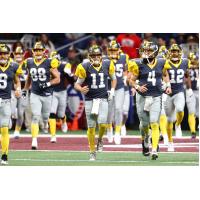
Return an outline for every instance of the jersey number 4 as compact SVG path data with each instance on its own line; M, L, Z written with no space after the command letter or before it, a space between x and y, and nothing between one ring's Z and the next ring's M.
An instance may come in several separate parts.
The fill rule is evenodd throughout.
M152 86L155 86L156 84L155 71L151 71L153 72L149 72L148 78L147 81L152 83Z
M92 79L92 83L91 88L93 89L104 88L105 87L104 80L104 73L100 73L98 74L100 78L100 83L97 87L97 75L94 73L91 74Z
M47 77L46 74L46 70L44 68L40 68L36 69L37 68L31 68L30 71L31 76L33 81L38 81L39 78L39 81L46 81Z
M6 74L0 74L0 89L5 89L7 86L7 78L8 78Z

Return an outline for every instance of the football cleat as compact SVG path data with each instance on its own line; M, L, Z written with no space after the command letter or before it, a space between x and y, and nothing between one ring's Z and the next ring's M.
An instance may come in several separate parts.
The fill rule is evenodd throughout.
M167 146L168 146L168 141L169 143L168 139L168 135L166 134L164 134L163 137L164 141L164 145Z
M163 141L164 139L163 135L161 133L159 137L159 142Z
M102 139L98 139L97 146L97 150L98 152L102 152L103 150L103 140Z
M52 143L56 143L57 139L56 140L56 136L52 136L50 142Z
M168 145L168 152L174 152L175 151L173 142L169 142Z
M124 124L121 128L121 136L126 136L126 126Z
M146 140L143 140L142 143L142 152L144 156L149 156L150 155L149 148L149 144L144 141Z
M96 152L90 152L89 157L90 157L89 160L91 161L95 161L96 159Z
M61 129L63 133L67 133L68 129L67 123L66 122L61 125Z
M20 132L15 130L13 135L15 139L19 139L20 135Z
M153 151L152 149L151 158L152 160L156 160L158 158L158 154L157 151Z
M116 134L115 132L114 141L116 145L120 145L121 143L121 138L120 134Z
M191 139L196 139L196 133L194 131L191 135Z
M38 147L37 138L32 138L32 150L37 150Z
M177 126L176 124L175 126L175 130L176 136L177 138L181 138L182 136L182 134L181 125Z
M111 130L107 130L107 135L108 143L112 143L113 141L113 127Z
M3 154L1 158L1 165L8 165L8 158L6 154Z

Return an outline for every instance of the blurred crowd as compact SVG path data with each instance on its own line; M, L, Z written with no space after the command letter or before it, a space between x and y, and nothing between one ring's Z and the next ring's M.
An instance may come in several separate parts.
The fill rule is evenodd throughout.
M110 40L116 39L121 46L124 53L128 54L130 58L134 58L138 57L138 52L137 50L142 42L144 40L156 42L159 46L163 46L163 45L167 47L175 43L180 44L183 48L194 52L198 54L199 34L195 33L139 33L141 34L133 33L96 33L59 33L45 33L39 34L5 33L0 35L0 41L4 40L11 45L13 51L17 46L21 46L27 49L27 57L29 57L31 53L30 49L31 49L34 42L38 41L42 41L49 53L52 51L59 49L59 52L62 58L71 60L75 65L79 61L84 58L87 48L92 45L95 44L102 46L104 52Z

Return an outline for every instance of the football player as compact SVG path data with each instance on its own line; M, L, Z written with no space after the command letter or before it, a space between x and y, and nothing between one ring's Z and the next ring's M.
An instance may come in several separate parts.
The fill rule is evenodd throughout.
M121 134L120 136L123 117L123 109L125 94L124 82L126 82L128 62L128 57L126 54L122 54L120 51L120 45L114 40L112 40L109 44L107 50L107 54L109 59L114 63L115 67L115 72L117 80L117 83L115 91L115 95L113 100L114 101L109 103L109 107L108 122L108 127L107 134L109 143L110 141L111 143L113 139L112 130L113 115L114 115L115 133L114 138L115 144L120 144L121 142Z
M55 51L53 51L50 56L52 58L57 58L59 62L59 65L58 70L60 74L60 83L56 85L54 85L53 90L53 97L52 102L51 111L49 119L49 125L51 137L51 142L54 143L56 142L56 117L57 117L63 121L61 128L64 133L66 133L68 128L67 126L65 114L67 102L67 93L66 89L67 85L67 77L71 77L73 75L71 72L71 64L66 62L61 62L60 55Z
M15 94L18 98L19 97L21 92L21 88L20 81L18 76L22 74L22 71L19 65L11 60L10 55L10 51L9 47L5 44L0 44L0 113L1 143L2 149L1 164L4 165L8 164L8 159L9 139L9 133L8 129L9 123L11 116L11 91L13 83L14 81L16 87Z
M196 137L196 117L199 118L199 62L197 57L194 53L190 53L188 57L189 61L190 59L191 65L189 70L189 74L191 82L191 87L193 91L193 95L189 97L190 96L186 95L186 103L188 111L188 121L191 133L191 136L194 140Z
M25 62L28 71L28 75L26 83L23 91L22 92L22 96L25 98L29 89L31 84L31 89L30 102L32 114L31 130L32 138L32 148L33 150L38 148L37 138L39 131L39 127L38 123L42 114L43 121L46 127L48 125L48 121L50 113L51 104L52 98L53 88L52 86L60 82L60 76L57 68L59 64L57 59L50 59L45 57L45 48L41 42L36 42L32 50L33 54L33 58L28 58Z
M161 58L157 59L156 57L158 53L158 46L152 42L144 42L139 49L139 53L141 58L133 60L129 66L129 70L132 74L132 78L129 83L137 90L136 97L136 104L137 112L140 122L140 126L139 126L142 137L142 141L143 153L144 156L150 156L149 149L149 124L152 131L152 160L156 160L158 157L158 153L157 151L159 139L159 120L161 111L162 95L163 92L162 87L162 79L164 79L166 83L167 87L165 92L168 94L171 93L171 89L170 85L169 78L167 71L166 60ZM139 80L138 84L137 85L136 80Z
M172 44L174 45L171 45L168 51L169 52L167 65L169 69L167 70L169 74L172 91L172 94L167 96L166 102L166 106L165 110L167 117L168 122L167 125L167 130L169 142L168 147L168 151L174 151L173 141L172 137L173 127L174 115L174 111L176 111L176 125L175 123L176 134L177 138L182 136L181 125L184 115L185 98L184 93L184 77L188 77L186 83L187 86L186 95L189 99L193 94L193 93L191 89L191 85L187 71L190 65L190 63L188 59L182 58L182 51L181 47L177 44Z
M20 131L24 120L24 117L25 111L28 105L28 98L25 99L21 97L19 98L15 98L17 109L17 119L14 134L14 138L18 139L20 135ZM20 77L21 87L23 89L25 85L25 83L27 76L27 70L23 64L24 58L24 49L23 51L22 47L17 47L14 51L14 61L18 63L21 66L23 73Z
M95 141L95 134L96 124L98 121L99 127L99 134L97 146L97 151L102 151L103 145L102 139L107 127L108 107L108 100L112 100L114 93L116 85L115 69L113 62L108 59L102 59L102 51L100 47L95 45L91 47L90 46L88 54L89 56L89 61L79 64L76 70L75 74L78 78L75 84L75 89L79 91L85 95L85 109L88 128L87 133L90 150L90 160L96 160ZM108 75L111 79L111 91L108 97Z
M164 140L164 145L168 146L168 142L167 127L167 119L165 111L165 106L167 95L168 94L163 93L162 96L162 105L160 119L159 123L161 135L160 133L160 141ZM166 46L161 46L159 49L159 50L157 58L162 58L167 59L168 50L167 50ZM166 86L164 80L162 83L163 83L163 90L164 88L164 91Z

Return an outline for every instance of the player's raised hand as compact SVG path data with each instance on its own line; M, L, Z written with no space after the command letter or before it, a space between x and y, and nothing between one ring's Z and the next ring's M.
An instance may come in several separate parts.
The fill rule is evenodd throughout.
M88 93L89 89L88 86L85 86L81 88L81 93L85 94L84 95Z
M146 86L148 84L143 84L145 85L140 86L138 89L139 92L144 93L148 91L146 90L148 90Z

